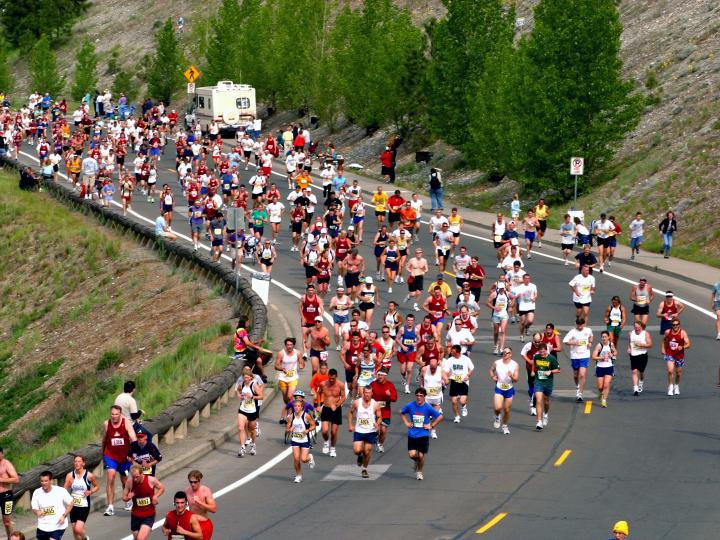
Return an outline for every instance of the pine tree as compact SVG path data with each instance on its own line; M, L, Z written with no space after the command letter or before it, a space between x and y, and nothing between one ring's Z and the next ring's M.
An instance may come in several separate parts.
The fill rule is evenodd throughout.
M243 17L238 0L223 0L211 25L211 33L208 40L204 66L202 70L204 79L210 86L221 80L232 80L240 83L241 74L240 49L241 22Z
M8 54L9 50L9 45L5 40L0 37L0 93L7 95L12 92L15 86L15 80L10 67Z
M89 0L0 0L0 20L7 38L11 45L17 47L28 47L44 33L53 45L65 41L70 35L70 30L75 20L89 5Z
M162 27L155 34L156 48L148 73L148 90L152 97L169 104L174 94L183 84L184 59L177 40L173 21L169 17Z
M114 79L111 88L113 96L114 96L118 99L121 93L127 97L129 103L134 102L137 97L137 92L138 84L134 77L129 72L124 69L120 69Z
M46 35L43 35L36 43L32 50L29 67L34 91L43 93L46 92L56 98L62 91L65 85L65 78L60 76L54 51L51 48L50 41Z
M98 61L94 46L87 37L86 37L77 52L74 79L71 89L71 95L73 99L79 100L89 92L92 92L95 88L98 80L97 73L97 65Z
M633 84L622 79L622 62L619 56L622 26L615 0L542 0L535 9L535 27L530 38L520 44L518 65L522 66L521 80L518 86L523 92L515 92L514 125L510 128L516 141L522 142L517 161L533 191L555 189L569 197L573 182L568 171L570 156L584 156L589 174L598 170L611 159L617 146L637 123L642 105L641 97L631 95Z

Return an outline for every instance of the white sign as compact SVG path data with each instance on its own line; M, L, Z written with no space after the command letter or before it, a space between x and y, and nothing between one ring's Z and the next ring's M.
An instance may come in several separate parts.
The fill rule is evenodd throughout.
M187 92L188 94L192 94L195 93L195 83L188 83L187 86Z
M261 298L263 302L267 305L269 298L269 293L271 277L270 274L259 272L251 272L251 282L252 288Z
M584 175L584 157L571 157L570 174L575 176Z

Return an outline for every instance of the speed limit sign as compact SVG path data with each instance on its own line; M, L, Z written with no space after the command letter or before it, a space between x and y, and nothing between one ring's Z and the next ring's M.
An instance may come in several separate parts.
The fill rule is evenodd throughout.
M574 176L583 175L584 173L584 157L572 157L571 159L570 174Z

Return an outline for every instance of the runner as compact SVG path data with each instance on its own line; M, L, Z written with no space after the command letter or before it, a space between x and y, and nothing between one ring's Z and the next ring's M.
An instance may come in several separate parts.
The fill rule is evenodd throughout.
M418 299L424 290L424 276L428 271L428 262L424 257L422 248L415 248L415 256L407 261L405 268L408 275L407 283L408 287L408 294L403 301L406 302L412 298L413 302L413 308L416 312L420 310L418 303Z
M533 210L528 210L527 215L523 220L522 224L523 226L526 249L528 259L532 259L532 249L539 226L539 222Z
M353 248L342 263L345 274L345 285L347 289L347 294L349 294L354 302L357 302L360 289L360 275L366 271L364 258L359 254L357 249Z
M607 219L606 213L601 213L600 220L594 222L594 228L593 233L597 239L600 267L599 265L599 270L602 274L604 271L604 267L606 263L610 266L609 257L610 237L614 227L611 221Z
M665 332L661 345L661 352L666 362L667 367L668 391L669 396L680 394L679 385L685 361L685 350L691 347L691 341L686 331L681 328L680 320L676 317L671 322L671 328Z
M534 367L532 375L535 376L534 388L535 390L535 400L537 407L537 415L538 421L536 425L536 430L540 431L547 426L549 418L550 400L553 389L553 379L555 374L559 374L561 372L556 356L551 355L546 344L542 343L538 347L538 351L533 358L534 363Z
M14 501L13 493L12 489L13 485L19 483L19 476L13 464L5 458L4 449L0 446L0 505L3 524L8 538L12 532L12 521Z
M543 334L537 332L532 335L532 340L524 345L521 351L521 355L525 361L525 366L527 374L529 415L536 416L537 412L535 401L534 383L536 378L534 364L534 356L538 353L540 344L543 344ZM548 344L548 348L550 351L550 347Z
M499 282L496 288L490 292L486 305L492 312L491 320L493 329L493 335L494 347L493 354L498 355L501 349L504 349L507 324L509 317L508 310L510 299L506 291L505 283Z
M338 426L342 425L342 408L347 396L344 384L337 380L337 370L333 369L328 370L328 380L320 384L319 394L322 396L323 404L320 416L321 424L321 431L324 441L322 453L327 454L332 458L336 457L336 450Z
M316 425L313 416L304 410L304 403L302 399L295 399L292 412L286 418L286 436L289 437L292 449L293 459L293 463L295 472L294 483L298 483L302 482L302 463L307 463L312 470L315 466L315 462L310 450L312 446L311 444L310 437L315 431Z
M448 259L449 259L451 250L454 245L454 238L453 234L449 229L449 224L443 223L440 231L436 233L433 242L436 251L436 255L440 272L445 272Z
M73 509L73 499L66 489L52 484L53 476L51 471L46 470L40 473L40 487L33 492L31 500L31 508L37 519L36 539L41 540L54 540L62 538L67 527L67 519Z
M384 269L388 284L388 293L392 294L392 285L398 276L399 264L399 250L394 238L390 238L382 256L384 260Z
M579 316L576 320L576 326L567 333L563 340L563 343L569 345L569 353L573 372L573 376L576 386L576 402L582 402L584 389L586 380L586 372L589 365L590 356L593 339L593 331L588 327L586 327L586 320Z
M355 366L355 373L353 383L352 394L353 398L360 396L362 388L368 387L375 379L375 374L379 367L379 363L370 342L366 341L362 346L361 353Z
M502 350L502 359L498 359L491 365L490 374L491 379L495 382L495 387L493 399L493 406L495 415L493 425L495 429L502 427L503 434L510 435L508 425L513 398L515 393L514 384L519 380L519 366L512 358L512 349L508 347Z
M400 372L404 385L404 390L406 394L410 394L410 382L412 378L413 367L416 362L416 351L418 343L418 335L416 331L415 316L411 314L406 317L405 323L399 330L396 338L397 348L397 358L400 364Z
M383 322L388 328L389 337L394 340L397 335L397 332L404 322L404 318L398 310L398 304L393 301L389 301L387 305L388 308L383 317ZM388 355L390 352L388 349Z
M466 271L468 267L472 264L472 258L467 253L467 248L464 246L460 246L458 254L454 256L452 264L452 271L455 275L456 284L458 289L458 295L462 292L463 285L467 282Z
M627 350L630 357L632 376L633 390L634 396L638 396L644 390L644 374L648 361L648 351L652 346L651 334L645 330L645 326L641 321L636 321L633 326L633 330L629 335L629 342Z
M612 297L610 305L606 309L604 319L606 325L606 329L610 334L612 343L616 347L622 330L625 325L627 320L625 307L621 303L620 297L616 295ZM637 314L636 316L636 322L638 319ZM643 326L646 324L643 321Z
M227 239L227 224L221 212L217 212L209 222L209 226L208 229L210 234L212 258L214 262L218 262L222 255L225 243ZM268 270L262 270L265 272Z
M130 479L124 486L122 499L128 503L132 502L131 519L131 530L135 540L146 540L150 537L156 514L156 507L159 503L159 499L165 491L163 484L154 477L143 474L140 466L136 464L130 467Z
M524 342L530 328L534 322L536 303L538 295L537 287L534 283L530 283L531 279L529 274L525 273L521 284L515 287L513 294L519 303L517 304L519 319L519 330L521 342Z
M542 248L542 238L544 237L547 227L547 219L550 214L550 209L545 203L544 199L540 198L537 204L534 208L535 215L538 221L538 248Z
M630 299L634 304L631 311L635 316L635 321L641 320L640 321L647 325L650 306L655 296L653 288L648 283L646 277L641 277L638 284L632 286L630 294Z
M131 464L128 455L129 445L136 440L136 435L130 420L122 416L122 410L120 406L114 405L110 408L110 418L104 422L104 435L101 443L104 467L107 476L106 483L106 494L108 505L104 513L105 517L114 515L114 508L113 504L115 491L115 478L119 473L122 486L126 486L126 476ZM132 507L130 502L124 508L129 511Z
M370 327L372 323L372 317L375 306L380 304L379 291L377 287L373 283L373 278L369 276L366 276L362 284L358 293L359 302L358 307L362 315L363 321Z
M414 463L414 469L416 473L416 479L420 481L424 479L423 472L426 455L429 451L429 441L430 433L443 419L442 412L438 411L425 401L427 393L425 388L420 387L415 392L415 401L405 404L399 412L403 422L408 429L408 455Z
M472 256L470 265L465 270L465 276L469 285L470 290L474 297L476 302L479 302L481 296L482 288L485 276L485 270L479 263L479 258L476 256Z
M235 385L236 394L240 402L238 410L238 428L240 448L237 456L241 458L246 455L246 443L249 433L250 441L250 455L256 455L257 421L259 417L259 407L258 402L263 399L263 393L264 385L254 380L252 370L246 366L243 370Z
M277 197L273 197L267 206L267 210L269 214L269 221L271 225L272 241L273 244L277 244L277 240L280 230L282 219L285 213L285 206L283 203L279 202Z
M384 444L387 436L387 432L391 424L391 404L397 401L397 391L395 385L387 379L387 373L384 369L380 369L377 373L377 378L370 386L372 393L372 399L376 401L379 405L382 418L378 431L377 451L380 453L385 453Z
M673 319L678 318L685 309L685 305L675 299L672 291L667 291L665 294L665 298L658 308L656 315L660 320L660 334L665 335L666 331L671 328L671 326Z
M442 292L442 288L439 286L435 286L432 290L431 294L424 302L422 308L431 318L432 324L435 328L434 334L437 336L441 336L444 325L445 315L449 313L446 299Z
M162 528L162 532L170 540L180 536L185 539L202 540L204 537L199 520L189 508L188 498L185 492L179 491L175 493L173 500L173 509L167 513Z
M384 224L387 211L388 196L381 186L378 186L376 191L373 195L371 199L371 203L374 207L378 227L380 227Z
M568 258L573 249L576 239L576 227L569 214L565 214L563 223L561 224L559 229L561 242L561 249L563 256L564 266L568 266L569 262Z
M639 255L640 251L640 247L643 243L644 229L645 222L642 218L642 213L637 212L634 220L629 225L631 237L630 240L631 255L630 260L634 260L636 255Z
M278 372L278 388L282 394L281 415L280 424L283 424L285 419L285 404L291 400L299 381L299 376L298 369L304 369L305 365L299 353L295 348L296 341L294 337L287 337L284 341L284 349L278 352L275 359L274 368Z
M453 236L453 250L459 243L460 235L462 231L464 225L464 221L462 217L458 214L458 208L452 208L451 213L448 217L449 229Z
M389 239L390 239L390 234L388 233L387 226L383 225L379 227L379 228L373 240L374 254L376 261L376 279L383 282L385 278L381 269L383 268L385 259L385 254Z
M594 293L596 284L594 276L590 275L590 266L584 265L581 269L581 273L576 275L569 283L570 288L573 294L572 298L576 309L576 317L582 317L587 318Z
M611 385L614 374L614 365L617 355L616 346L612 343L609 331L601 331L601 341L595 347L592 354L592 358L596 363L596 373L598 392L601 397L601 407L606 408Z
M453 410L455 414L454 423L460 423L460 416L465 417L468 415L467 404L469 389L469 381L473 374L474 369L474 365L470 358L462 354L460 345L453 345L449 350L449 356L445 361L445 366L444 370L450 382L449 393L452 403Z
M185 492L188 498L189 508L198 519L203 533L202 540L211 540L213 533L213 524L208 514L217 512L217 505L212 492L209 488L201 483L203 475L199 470L191 470L187 475L189 486Z
M340 341L341 335L341 326L349 322L349 314L354 304L352 298L345 294L345 287L341 286L337 286L336 295L332 297L330 301L329 310L332 314L333 318L334 335L337 352L341 349Z
M361 476L365 479L369 478L368 467L371 458L373 447L378 441L378 431L382 421L381 405L372 398L373 392L369 385L362 388L362 397L354 400L348 413L348 429L353 435L353 451L357 457L357 464L361 468ZM353 425L353 414L356 419Z
M323 320L322 317L324 312L323 301L316 293L315 285L309 284L306 288L306 293L300 299L298 306L298 311L300 315L300 322L303 329L303 356L306 360L308 351L306 343L312 327L316 326L316 318L320 316L320 324ZM313 372L317 370L314 366Z
M495 220L491 226L491 239L496 250L498 263L502 262L503 255L500 250L504 244L502 236L505 232L507 227L507 223L504 218L502 213L498 212Z
M156 469L157 465L162 459L162 455L156 445L148 440L148 431L141 425L137 423L136 432L137 441L131 443L128 450L128 456L132 462L140 465L143 469L143 474L152 476L156 476Z
M447 374L440 366L440 360L438 356L432 356L427 364L421 367L419 380L420 386L426 390L427 394L426 401L442 415L443 389L450 384ZM434 439L438 438L434 427L430 433L430 437Z

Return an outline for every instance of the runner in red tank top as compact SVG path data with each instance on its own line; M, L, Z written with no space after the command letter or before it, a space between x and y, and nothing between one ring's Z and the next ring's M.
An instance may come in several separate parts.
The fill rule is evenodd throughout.
M431 296L426 299L422 307L422 309L430 315L432 323L436 328L436 336L442 335L444 323L444 318L447 311L447 303L440 287L436 286L433 290Z
M351 386L355 377L356 372L356 368L358 364L362 349L365 343L359 332L353 332L348 343L344 344L341 356L344 366L346 378L346 383Z
M675 318L671 322L671 328L665 332L661 346L661 351L666 362L668 382L668 389L667 396L679 395L679 384L685 362L685 350L691 347L691 343L690 338L684 329L682 329L679 319Z
M123 491L123 501L132 501L131 520L131 530L136 540L147 540L150 536L156 513L156 507L159 501L159 497L164 493L164 487L155 477L144 475L140 465L135 464L130 467L130 480L126 484Z
M420 346L418 350L421 360L422 366L428 365L431 359L434 358L438 360L438 363L440 363L441 357L441 352L440 348L433 337L428 340L428 342Z
M542 343L548 344L548 349L551 353L557 357L558 353L562 350L561 344L562 342L558 333L555 332L555 328L553 323L547 323L546 325L545 332L542 333Z
M105 431L102 442L103 460L106 473L106 493L108 505L105 515L114 515L113 505L115 486L115 477L119 473L123 487L126 487L126 474L131 464L128 457L129 444L137 439L129 419L123 417L121 413L122 408L114 404L111 408L110 419L104 422Z
M299 308L301 319L301 325L305 328L311 328L315 323L315 317L322 316L324 311L319 297L317 296L315 288L313 285L309 285L306 290L306 294L301 297Z
M181 535L186 539L203 540L203 533L198 518L190 511L187 496L184 491L177 491L174 496L174 509L167 513L162 529L164 535L170 537L170 535Z

